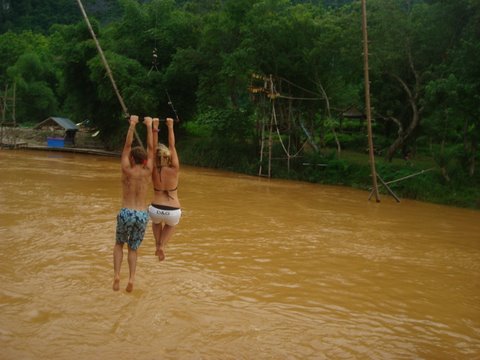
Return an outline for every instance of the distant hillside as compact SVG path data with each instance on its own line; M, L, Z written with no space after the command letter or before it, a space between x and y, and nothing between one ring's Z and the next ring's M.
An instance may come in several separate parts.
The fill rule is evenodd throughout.
M50 27L55 24L70 24L78 22L81 18L81 14L76 0L44 0L40 1L24 0L0 0L0 34L11 30L16 32L26 30L43 33L47 33ZM90 17L94 17L102 23L107 23L119 17L121 9L120 10L119 0L82 0L82 3ZM291 0L292 3L309 3L321 5L328 7L339 7L354 0ZM197 3L197 7L202 5L205 0L176 0L177 4L181 6L187 3ZM153 0L138 0L139 3L145 3Z
M1 0L0 5L0 34L10 30L15 31L31 30L35 32L46 33L53 24L68 24L75 23L81 20L81 14L76 0L44 0L40 1L22 0ZM89 16L94 17L103 23L110 21L120 15L120 7L117 0L81 0Z

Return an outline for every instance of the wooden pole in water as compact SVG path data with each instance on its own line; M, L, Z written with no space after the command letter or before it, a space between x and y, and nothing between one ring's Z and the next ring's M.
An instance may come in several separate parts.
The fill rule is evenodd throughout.
M17 140L17 132L16 125L17 127L16 120L16 109L15 111L16 103L16 82L15 80L13 87L13 104L12 113L13 127L13 131L14 145L13 143L14 148L16 148Z
M4 131L4 126L6 111L6 97L8 86L8 84L5 85L5 90L3 98L0 98L2 100L1 109L2 117L1 115L0 132L0 147L4 146L3 145Z
M112 73L105 56L95 34L82 3L81 0L77 0L78 5L81 11L86 23L90 33L95 43L100 56L109 78L111 82L112 86L119 101L123 111L126 118L130 117L129 116L128 110L118 89ZM135 129L135 136L138 143L143 147L144 147L142 142L138 135L137 131Z
M367 25L366 4L366 0L362 0L362 22L363 44L364 66L365 97L365 101L367 120L368 137L369 151L369 162L370 162L373 191L375 194L376 202L380 202L379 194L378 189L373 146L373 138L371 122L370 88L369 72L368 57L368 42Z

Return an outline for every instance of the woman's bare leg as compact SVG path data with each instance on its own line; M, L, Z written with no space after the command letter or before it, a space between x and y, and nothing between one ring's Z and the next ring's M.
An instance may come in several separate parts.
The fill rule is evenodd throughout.
M159 255L159 260L161 261L165 259L165 249L167 244L173 235L175 231L175 226L165 225L164 226L160 235L160 247L158 257Z
M161 260L160 257L159 252L161 248L161 240L163 228L163 224L161 223L159 224L152 224L152 228L154 235L156 244L156 248L155 255L158 256L160 261L164 259L162 258Z

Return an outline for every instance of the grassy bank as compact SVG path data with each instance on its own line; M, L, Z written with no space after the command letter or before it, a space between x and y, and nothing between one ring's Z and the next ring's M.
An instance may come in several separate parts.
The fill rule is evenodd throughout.
M387 162L383 157L376 157L375 161L377 173L389 186L394 193L401 198L405 198L434 203L474 209L480 209L480 176L471 177L466 174L456 173L452 175L450 181L446 180L433 160L428 157L417 156L407 161L400 159L395 159L391 162ZM347 186L365 190L371 189L371 171L368 154L362 153L343 151L338 155L334 150L326 150L321 153L311 153L303 156L290 159L290 163L285 159L273 159L271 171L272 178L288 179L322 184L339 185ZM179 142L178 147L182 162L189 165L222 169L253 175L257 175L260 164L257 151L254 147L244 143L233 144L220 140L202 138ZM385 187L378 182L380 194L388 194ZM263 168L268 166L265 161Z

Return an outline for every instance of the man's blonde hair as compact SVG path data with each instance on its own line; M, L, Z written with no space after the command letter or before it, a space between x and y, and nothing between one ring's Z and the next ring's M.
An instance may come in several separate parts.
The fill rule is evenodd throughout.
M156 163L158 168L165 166L170 166L172 161L171 160L171 153L169 149L165 144L159 143L157 148L156 157Z

